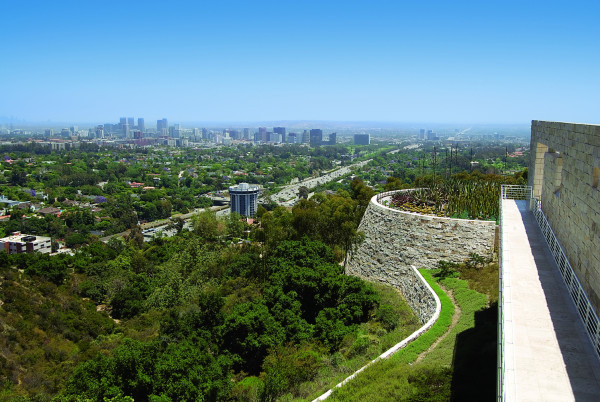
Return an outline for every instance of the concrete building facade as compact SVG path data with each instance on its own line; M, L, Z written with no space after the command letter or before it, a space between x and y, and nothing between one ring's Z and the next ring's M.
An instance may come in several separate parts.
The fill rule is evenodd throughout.
M1 238L0 241L3 245L3 249L9 254L32 253L30 252L51 253L51 238L49 237L28 235L17 232L13 232L12 236Z
M247 183L241 183L238 185L229 187L230 203L230 208L232 213L235 212L243 216L249 217L253 217L256 213L258 203L259 187L256 185L251 185Z
M528 179L534 196L541 201L542 209L564 252L597 314L600 313L600 231L600 125L537 121L533 120L531 131L531 149L529 175Z
M370 143L370 134L355 134L354 137L354 144L357 145L369 145Z

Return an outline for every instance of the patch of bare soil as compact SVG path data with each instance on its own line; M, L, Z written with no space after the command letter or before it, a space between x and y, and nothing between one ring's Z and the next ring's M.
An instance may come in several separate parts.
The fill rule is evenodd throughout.
M418 357L415 363L418 363L443 340L451 331L457 324L462 312L459 306L453 296L453 293L444 288L440 285L443 291L448 295L452 302L454 306L454 312L451 323L447 331L441 336L431 345L429 349L421 353Z

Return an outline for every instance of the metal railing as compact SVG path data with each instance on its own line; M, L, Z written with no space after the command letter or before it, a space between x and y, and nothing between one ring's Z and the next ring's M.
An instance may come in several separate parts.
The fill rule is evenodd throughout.
M531 186L502 185L500 208L500 216L499 261L500 265L499 276L498 334L498 362L497 401L504 401L506 396L504 387L505 383L505 337L503 323L505 302L503 288L504 282L502 252L503 247L502 228L502 199L509 199L526 200L538 224L558 267L565 284L583 323L587 334L600 359L600 321L593 308L583 288L554 233L541 207L541 202L532 196L532 190Z
M499 201L499 246L498 250L499 272L499 286L498 309L498 315L497 338L498 342L497 349L497 389L496 393L498 401L504 401L504 347L505 343L504 339L503 320L503 307L504 303L503 284L503 267L502 258L503 254L502 217L502 199L504 199L504 189L502 186L502 195Z
M403 190L394 190L390 191L384 192L377 194L377 199L376 197L377 202L381 204L381 200L384 198Z
M531 198L532 194L532 190L531 186L513 185L501 185L501 198L504 199L527 200Z
M531 209L540 228L557 265L571 297L583 322L587 334L599 358L600 358L600 321L591 304L583 288L554 233L546 217L541 208L541 202L533 198L531 204Z

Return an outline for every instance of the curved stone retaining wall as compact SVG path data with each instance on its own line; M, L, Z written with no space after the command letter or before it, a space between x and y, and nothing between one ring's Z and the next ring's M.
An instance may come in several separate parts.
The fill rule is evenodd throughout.
M444 218L423 215L401 211L384 206L377 201L382 195L372 197L358 229L365 233L365 240L347 262L346 273L370 280L376 280L393 286L401 290L407 301L422 323L426 323L435 311L435 301L411 268L411 265L433 269L439 260L458 262L464 262L472 252L485 256L492 255L495 238L495 222Z
M414 266L411 267L415 277L421 282L435 303L434 311L425 324L410 335L358 370L341 382L337 384L334 388L339 388L357 376L361 372L371 365L380 360L388 358L400 350L431 328L440 316L441 310L441 302L435 291L431 288L427 282ZM322 401L328 398L334 390L330 389L312 402Z

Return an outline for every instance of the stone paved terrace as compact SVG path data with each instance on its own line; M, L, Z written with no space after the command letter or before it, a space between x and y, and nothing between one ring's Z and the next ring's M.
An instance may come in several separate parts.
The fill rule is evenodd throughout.
M505 401L600 401L600 363L565 286L555 263L532 213L528 211L526 201L503 199L502 204L503 211L502 236L503 248L504 306L505 369L504 373Z

